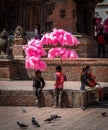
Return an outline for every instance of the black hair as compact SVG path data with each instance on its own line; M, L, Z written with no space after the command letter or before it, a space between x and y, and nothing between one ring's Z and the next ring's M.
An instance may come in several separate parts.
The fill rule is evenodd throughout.
M104 29L102 28L101 27L100 32L103 33Z
M42 71L38 70L36 72L35 70L35 75L40 74L42 73L40 72Z
M62 69L60 65L58 65L57 67L56 65L56 70L59 71L63 70Z
M88 64L85 68L85 69L89 69L90 67Z

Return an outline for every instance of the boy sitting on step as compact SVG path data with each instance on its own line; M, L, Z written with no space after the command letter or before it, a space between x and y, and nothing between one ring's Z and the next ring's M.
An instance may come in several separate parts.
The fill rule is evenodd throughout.
M42 91L43 87L44 89L45 83L45 82L41 75L41 71L39 70L38 69L35 73L35 76L33 80L33 88L35 95L36 101L36 105L39 105L39 99L41 95Z

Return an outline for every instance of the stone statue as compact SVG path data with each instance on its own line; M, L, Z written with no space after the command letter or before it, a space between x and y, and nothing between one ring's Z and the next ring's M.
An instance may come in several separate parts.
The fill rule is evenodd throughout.
M19 26L17 26L15 30L14 40L22 40L24 37L24 32L23 27Z
M3 31L0 33L0 52L3 51L6 55L10 55L11 52L10 44L8 39L9 36L8 32L6 31L6 29L3 29ZM0 53L1 54L1 53Z

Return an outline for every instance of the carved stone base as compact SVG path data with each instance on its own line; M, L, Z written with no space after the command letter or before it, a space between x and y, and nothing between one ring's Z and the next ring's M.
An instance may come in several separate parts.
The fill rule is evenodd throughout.
M14 58L16 56L23 56L24 52L22 46L23 45L13 45L13 54Z
M24 40L14 40L13 50L13 54L14 58L17 57L23 57L24 55L24 51L22 47L24 45L27 43L27 40L23 39Z
M14 45L22 45L26 44L27 41L24 39L14 39Z

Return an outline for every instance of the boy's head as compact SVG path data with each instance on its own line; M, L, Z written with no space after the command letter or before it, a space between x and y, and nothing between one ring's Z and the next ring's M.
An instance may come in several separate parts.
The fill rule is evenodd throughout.
M41 72L42 71L39 70L35 71L36 78L37 77L41 77Z
M62 69L60 65L58 65L57 67L56 65L56 70L57 72L61 72Z
M91 67L89 65L85 67L87 72L90 72L91 71Z
M91 67L88 65L84 68L89 69Z

